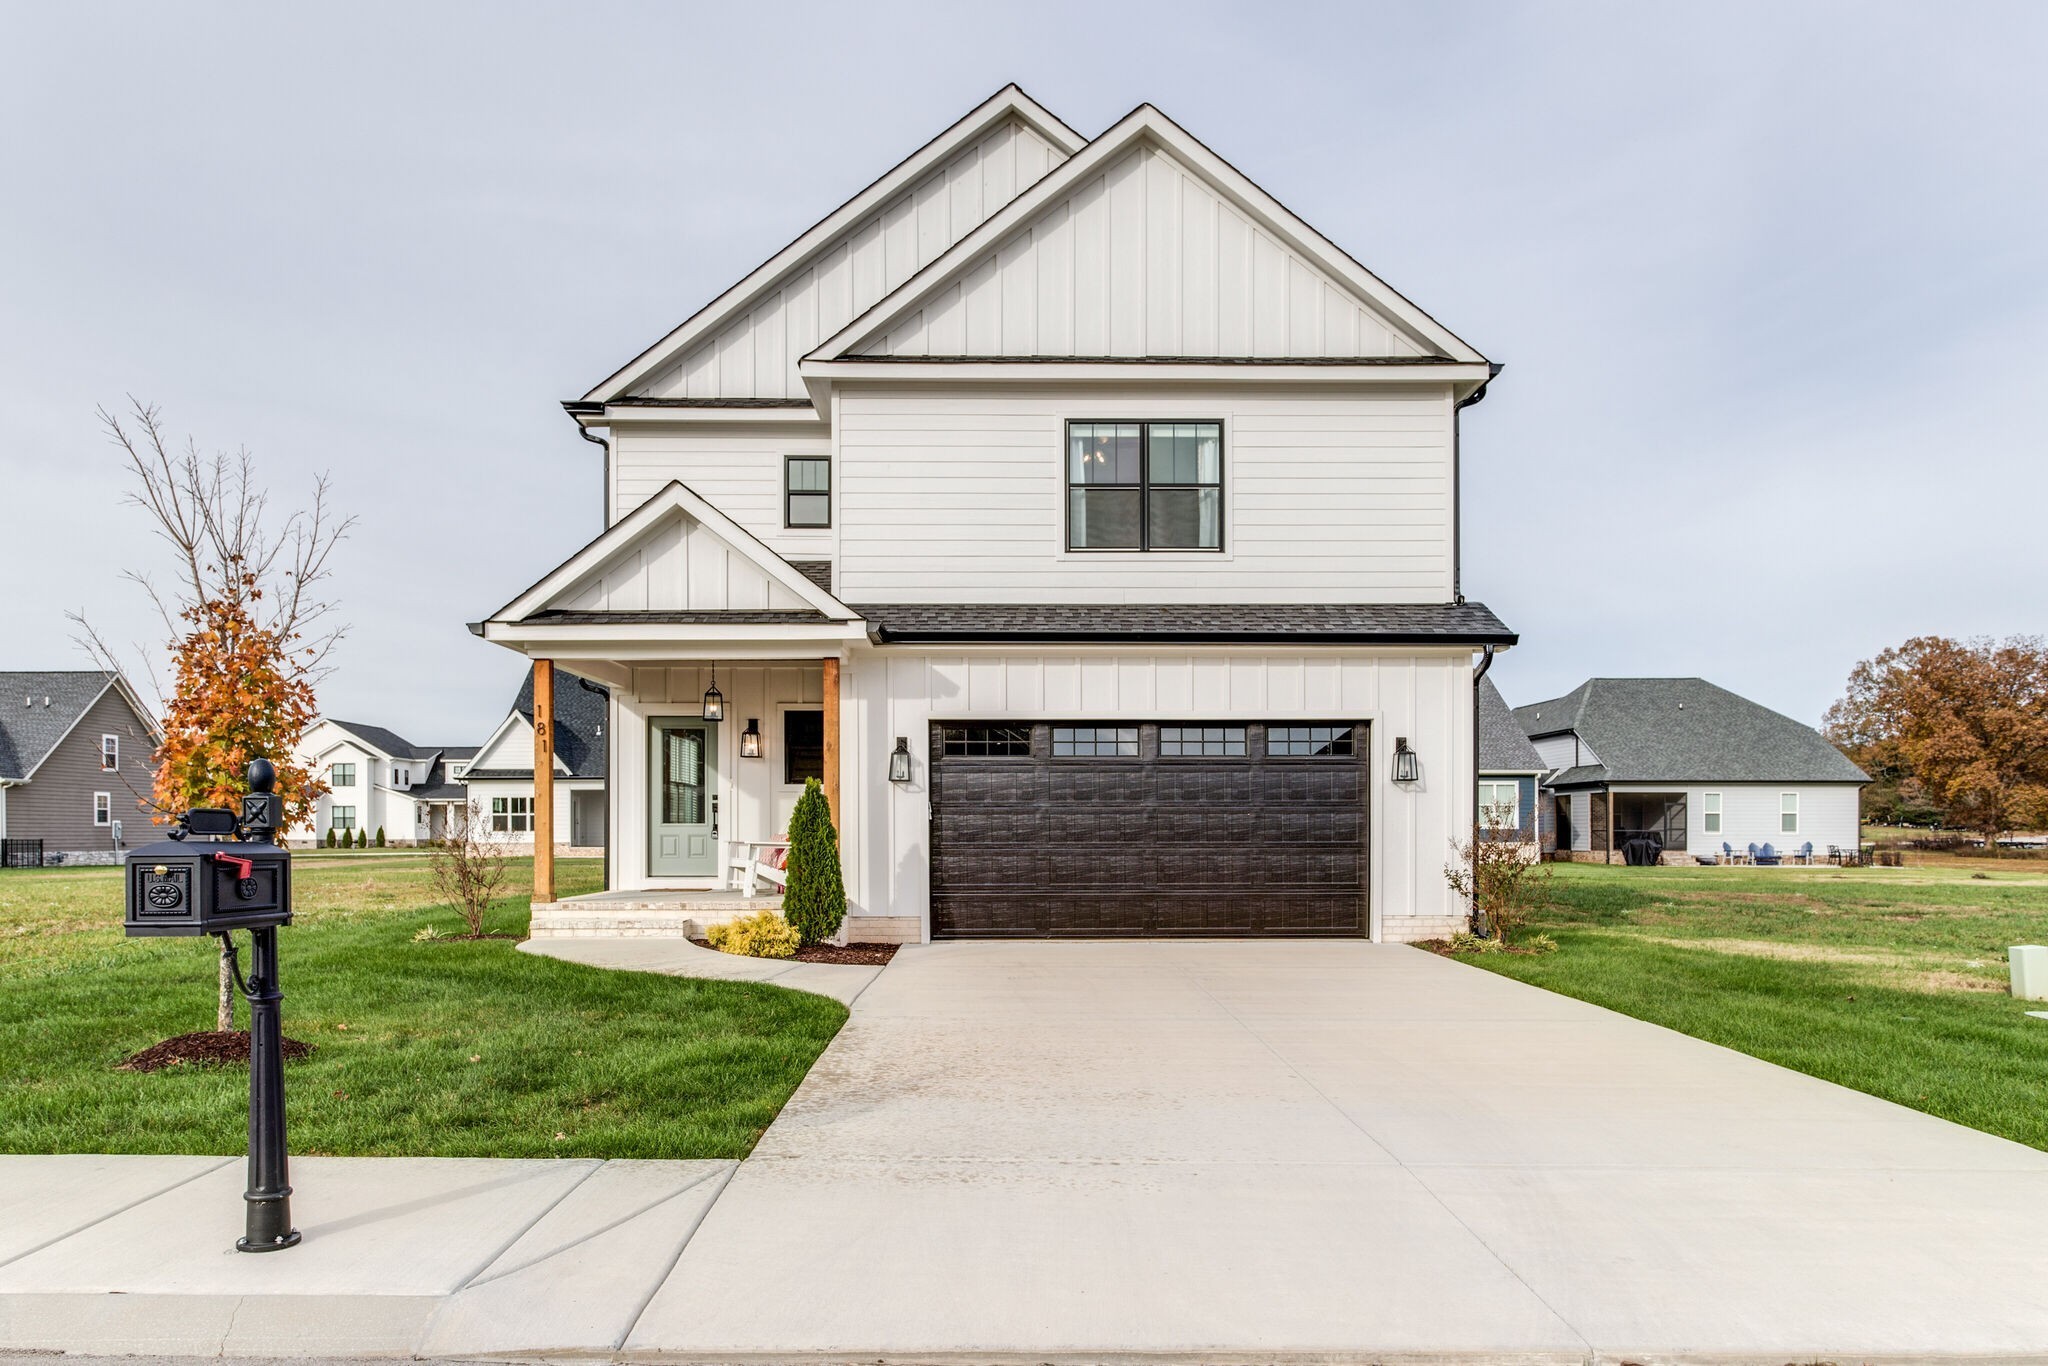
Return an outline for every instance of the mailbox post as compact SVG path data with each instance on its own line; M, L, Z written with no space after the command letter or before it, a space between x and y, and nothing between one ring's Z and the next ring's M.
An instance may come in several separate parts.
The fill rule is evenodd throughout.
M290 853L274 842L283 817L272 764L260 758L249 764L249 789L240 812L201 808L184 813L166 841L133 848L126 857L126 933L130 936L219 936L234 965L232 930L248 929L252 943L252 971L245 981L236 965L233 974L250 1006L250 1079L249 1158L245 1236L236 1243L241 1252L266 1252L296 1246L301 1236L291 1225L286 1137L277 930L291 921Z

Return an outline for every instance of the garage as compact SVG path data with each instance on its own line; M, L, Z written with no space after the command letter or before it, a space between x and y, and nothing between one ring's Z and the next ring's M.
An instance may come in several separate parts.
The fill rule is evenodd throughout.
M935 723L931 726L931 932L934 938L1363 936L1368 933L1369 735L1363 721Z

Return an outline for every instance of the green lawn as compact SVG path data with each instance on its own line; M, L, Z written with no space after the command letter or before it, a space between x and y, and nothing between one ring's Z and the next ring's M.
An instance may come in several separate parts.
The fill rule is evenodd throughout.
M413 943L421 926L462 933L460 917L435 901L422 857L370 852L300 857L294 870L298 919L280 934L285 1032L318 1048L286 1069L292 1151L312 1154L686 1158L745 1155L847 1016L837 1001L779 988L606 971L515 953L512 940ZM129 1074L113 1069L123 1057L172 1034L213 1028L216 949L213 939L124 939L118 869L0 870L0 1152L235 1153L246 1143L246 1068ZM596 860L558 862L561 894L597 890L602 872ZM524 935L529 900L523 893L496 905L485 929ZM509 886L530 887L530 861L514 863Z
M1554 906L1535 921L1561 945L1546 956L1485 955L1467 959L1477 965L2036 1147L2048 1149L2048 1025L2007 994L2006 947L2048 941L2048 868L1976 868L1839 869L1633 868L1555 864Z

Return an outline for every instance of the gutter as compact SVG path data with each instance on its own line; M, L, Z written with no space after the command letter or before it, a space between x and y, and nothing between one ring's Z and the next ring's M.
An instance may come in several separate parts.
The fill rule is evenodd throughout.
M1466 397L1455 402L1453 416L1452 475L1453 516L1452 521L1453 603L1462 605L1465 601L1462 589L1462 503L1461 480L1461 415L1463 409L1476 405L1485 398L1490 384L1503 370L1503 364L1488 362L1488 379L1484 380Z

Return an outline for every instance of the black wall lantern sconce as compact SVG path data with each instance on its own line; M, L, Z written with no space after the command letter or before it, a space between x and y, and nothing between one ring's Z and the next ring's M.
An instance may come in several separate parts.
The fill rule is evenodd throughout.
M911 779L911 756L908 749L907 737L899 736L896 740L895 748L889 756L888 779L891 783L908 783Z
M724 698L716 686L716 669L715 662L711 669L711 678L710 685L703 697L702 715L704 719L711 721L723 721Z
M1412 783L1420 780L1419 759L1415 751L1410 748L1406 737L1397 737L1393 759L1392 778L1396 783Z
M747 725L740 738L740 756L746 758L759 758L761 754L761 737L757 718L749 718Z

